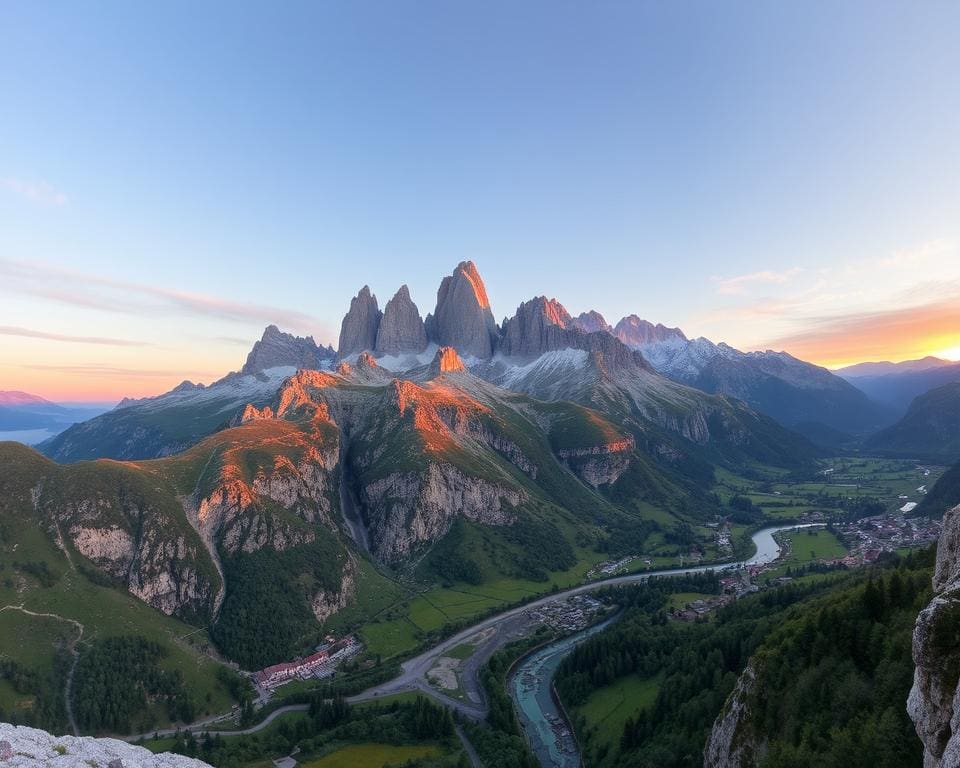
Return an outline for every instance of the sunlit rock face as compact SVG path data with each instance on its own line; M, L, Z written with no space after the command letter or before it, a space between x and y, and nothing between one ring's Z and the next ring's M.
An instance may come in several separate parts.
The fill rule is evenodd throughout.
M492 356L498 335L496 324L491 311L485 287L477 269L472 260L459 263L452 275L444 278L438 291L436 308L433 314L428 316L425 324L428 339L442 346L452 346L462 355L486 360Z
M431 367L431 372L435 375L449 373L466 372L466 367L455 349L451 347L441 347L438 350Z
M411 299L407 286L403 285L385 306L376 339L375 350L378 355L396 355L421 352L427 347L428 343L423 321L416 305Z
M355 353L374 349L376 345L378 332L382 315L379 309L376 296L372 295L369 287L365 285L351 301L350 307L342 322L337 354L342 358Z

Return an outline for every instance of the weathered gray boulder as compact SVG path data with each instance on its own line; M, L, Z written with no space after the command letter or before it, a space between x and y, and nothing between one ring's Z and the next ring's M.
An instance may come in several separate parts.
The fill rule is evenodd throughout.
M492 355L499 335L483 282L473 261L459 263L452 275L444 278L438 290L436 308L433 315L428 315L425 325L428 339L442 346L452 346L462 355L488 360Z
M46 765L62 768L90 768L94 766L132 768L211 768L208 764L192 758L172 753L153 753L146 749L116 739L66 736L56 736L39 729L0 723L0 745L7 743L10 749L6 750L0 746L0 759L4 768L33 768Z
M407 285L403 285L385 306L378 330L375 346L375 350L378 355L418 354L427 348L428 342L423 321L416 305L411 299Z
M369 287L365 285L351 301L349 310L343 319L339 338L338 351L338 356L342 358L358 352L375 350L377 335L382 315L378 307L376 296L371 294Z

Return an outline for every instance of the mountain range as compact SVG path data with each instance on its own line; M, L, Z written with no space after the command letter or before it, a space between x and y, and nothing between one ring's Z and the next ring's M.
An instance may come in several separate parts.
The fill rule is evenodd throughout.
M108 408L97 404L82 404L61 405L32 394L19 391L0 391L0 432L38 431L50 433L57 433L75 423L84 421L104 412Z
M126 400L108 413L72 427L43 445L47 459L22 446L4 445L4 462L13 472L4 496L20 518L35 520L46 535L150 605L181 620L208 624L221 652L248 668L289 657L310 628L335 620L358 622L397 589L385 573L419 581L490 583L505 577L540 582L575 565L581 547L613 553L675 551L697 524L724 510L710 490L717 467L741 473L758 464L807 472L821 453L810 442L735 398L701 391L659 374L642 355L608 330L589 331L555 300L534 297L498 326L476 266L466 261L440 283L435 310L424 320L402 286L382 311L368 287L357 292L343 321L337 352L269 325L240 370L208 385L185 382L160 397Z
M939 386L960 381L960 363L944 360L934 357L926 357L922 359L897 363L865 363L837 370L836 374L862 391L874 401L888 408L898 416L902 416L915 398Z

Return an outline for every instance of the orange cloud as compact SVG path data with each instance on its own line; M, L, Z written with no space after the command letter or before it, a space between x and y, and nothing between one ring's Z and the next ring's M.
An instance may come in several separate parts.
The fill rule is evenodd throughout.
M829 367L836 367L867 360L884 360L899 361L940 353L960 345L960 296L917 306L815 319L808 330L774 339L766 344L767 348L782 349L797 357Z

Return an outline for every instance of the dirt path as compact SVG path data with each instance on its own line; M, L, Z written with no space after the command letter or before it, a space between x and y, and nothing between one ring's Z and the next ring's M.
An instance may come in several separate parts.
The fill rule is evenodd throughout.
M55 614L34 612L26 608L22 605L8 605L0 608L0 612L8 610L18 611L33 617L50 618L72 624L77 628L78 632L77 636L69 647L73 660L65 685L65 707L71 730L75 736L79 736L80 732L74 716L72 704L72 690L73 680L79 656L77 646L83 637L84 626L78 621Z
M197 533L209 554L221 580L221 585L214 602L211 626L216 622L225 595L226 581L223 567L212 532L204 530L200 523L199 516L199 496L201 483L211 463L217 455L216 449L211 454L198 476L193 493L189 498L181 497L180 501L188 521Z

